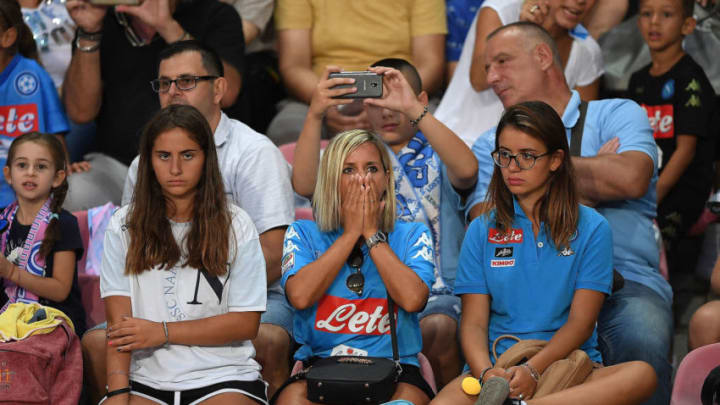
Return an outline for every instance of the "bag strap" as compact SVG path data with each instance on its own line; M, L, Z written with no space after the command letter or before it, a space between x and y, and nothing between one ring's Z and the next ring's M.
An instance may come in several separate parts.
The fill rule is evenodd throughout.
M521 339L513 335L507 334L499 336L494 340L492 347L492 353L496 363L499 357L496 352L496 347L499 341L500 341L504 339L510 339L515 340L515 341L520 343Z
M387 297L389 313L388 316L389 316L391 332L391 338L393 354L393 360L399 364L399 355L397 339L396 328L396 322L394 310L394 302L390 296L388 291Z
M579 107L580 115L575 125L571 130L570 153L571 156L575 156L577 157L581 155L581 150L582 140L584 129L584 123L587 111L588 106L588 102L584 101L581 101Z

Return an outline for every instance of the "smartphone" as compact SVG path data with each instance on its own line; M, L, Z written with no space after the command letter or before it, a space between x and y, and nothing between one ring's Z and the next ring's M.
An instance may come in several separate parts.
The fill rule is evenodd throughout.
M141 0L89 0L90 3L96 5L139 5L141 2Z
M382 75L368 71L351 71L349 72L336 72L330 73L329 78L350 78L355 79L355 83L351 84L345 84L334 86L331 89L339 89L353 87L357 88L356 92L351 93L336 97L334 98L378 98L382 97L383 86Z

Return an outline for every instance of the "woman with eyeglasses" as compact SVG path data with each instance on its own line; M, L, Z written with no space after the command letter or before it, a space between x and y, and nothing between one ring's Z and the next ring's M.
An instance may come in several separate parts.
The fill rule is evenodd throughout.
M294 338L302 345L294 356L307 367L319 358L331 356L352 355L393 358L388 297L394 302L399 356L402 372L392 398L408 400L417 405L427 404L434 393L420 375L417 356L422 347L420 329L416 313L424 307L434 278L433 245L429 230L424 224L398 222L395 216L395 192L391 161L386 148L378 136L365 130L352 130L337 135L327 147L320 163L313 201L316 222L301 220L294 223L286 231L282 263L282 281L288 301L297 310L294 317ZM311 403L307 398L307 385L302 373L290 380L276 395L276 404Z
M455 291L462 299L461 341L467 364L465 371L484 382L497 375L509 381L511 404L633 404L651 396L657 380L652 368L641 361L603 368L595 326L599 311L612 286L612 232L605 219L593 209L579 204L564 125L551 106L541 102L526 102L510 107L503 115L497 128L495 150L492 154L495 165L482 214L471 223L465 237L460 255ZM533 398L540 376L554 362L564 358L576 349L583 349L596 366L585 383L541 398ZM494 367L490 352L496 337L510 334L522 339L539 339L550 341L542 350L522 364L505 369ZM465 373L446 386L433 402L440 404L471 404L478 398L461 390ZM503 339L497 343L498 357L514 344L515 340Z

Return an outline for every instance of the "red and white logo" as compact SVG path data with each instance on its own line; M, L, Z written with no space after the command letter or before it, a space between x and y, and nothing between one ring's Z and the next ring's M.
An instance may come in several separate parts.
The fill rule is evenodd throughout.
M491 267L510 267L515 266L515 259L502 259L498 260L491 260Z
M5 106L0 106L0 134L6 136L15 138L25 133L39 130L39 124L37 106L35 103L28 104Z
M376 298L369 298L358 300L352 300L326 295L319 302L315 322L315 329L326 332L342 334L354 334L381 335L390 333L390 326L386 299Z
M642 105L646 112L652 129L653 129L654 133L653 135L655 139L665 139L674 137L673 104L667 104L665 105L660 105L654 106Z
M488 241L492 243L498 244L521 243L523 242L523 233L522 229L516 229L512 228L509 234L504 233L500 230L494 228L490 228L488 235Z

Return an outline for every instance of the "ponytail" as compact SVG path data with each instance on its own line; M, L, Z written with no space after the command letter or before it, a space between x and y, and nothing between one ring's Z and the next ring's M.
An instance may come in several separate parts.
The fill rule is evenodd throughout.
M49 223L46 229L43 241L39 251L40 256L46 259L57 241L61 239L60 221L59 217L69 186L66 176L61 185L51 190L51 201L50 208L51 214Z

